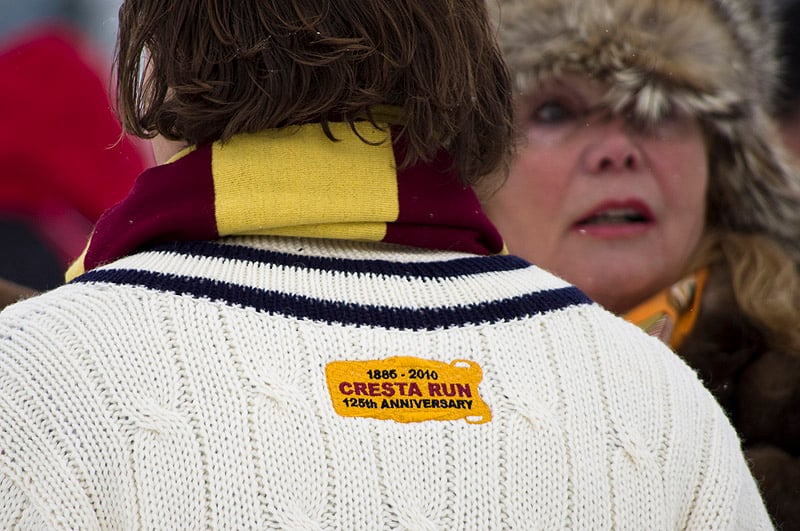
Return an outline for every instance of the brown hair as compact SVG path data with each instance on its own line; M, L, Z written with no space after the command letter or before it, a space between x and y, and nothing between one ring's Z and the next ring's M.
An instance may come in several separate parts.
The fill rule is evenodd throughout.
M402 133L408 144L407 164L430 159L441 147L451 151L466 183L504 167L512 148L512 106L509 75L496 45L483 0L308 0L258 1L236 0L222 3L211 0L126 0L120 9L116 58L118 111L125 129L141 137L160 135L194 144L227 139L236 134L318 121L327 129L328 121L372 120L372 109L382 104L402 108Z

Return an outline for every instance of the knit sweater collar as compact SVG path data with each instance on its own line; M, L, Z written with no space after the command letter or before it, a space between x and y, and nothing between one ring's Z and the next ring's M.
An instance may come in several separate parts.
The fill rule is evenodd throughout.
M128 196L100 217L85 251L67 271L67 281L91 269L160 242L188 240L212 240L231 235L276 235L378 241L432 249L452 250L484 255L500 253L504 248L500 235L483 212L473 190L461 184L449 154L441 150L433 161L398 170L397 164L405 155L402 141L397 140L397 129L387 124L374 125L364 122L353 128L344 123L329 124L336 141L329 140L319 123L238 136L224 143L219 142L189 147L168 163L142 172Z

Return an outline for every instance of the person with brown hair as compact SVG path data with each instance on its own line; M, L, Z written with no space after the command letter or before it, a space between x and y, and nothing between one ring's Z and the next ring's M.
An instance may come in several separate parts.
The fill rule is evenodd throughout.
M470 186L501 170L510 156L513 112L510 81L482 0L306 0L214 3L203 0L127 0L121 7L117 64L119 112L126 130L152 139L159 165L142 172L128 197L103 214L65 286L10 306L0 314L0 528L291 529L674 529L679 528L770 529L769 520L732 428L720 407L687 366L662 344L590 301L573 285L504 252L504 244Z
M523 138L503 186L485 187L484 206L506 241L509 250L566 279L603 306L662 339L693 367L727 412L743 440L746 454L775 521L786 529L800 529L800 261L800 179L787 161L769 114L778 81L774 23L764 2L741 0L610 0L606 1L502 0L498 9L499 39L516 84L516 119Z

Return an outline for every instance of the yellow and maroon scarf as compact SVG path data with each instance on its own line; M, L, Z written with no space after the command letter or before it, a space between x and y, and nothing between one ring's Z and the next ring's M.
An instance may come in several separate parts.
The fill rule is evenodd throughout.
M330 131L338 141L331 141L318 123L237 136L227 142L189 147L166 164L147 170L138 177L128 196L101 216L85 250L67 272L68 281L88 270L156 243L178 240L211 240L230 235L274 235L379 241L427 248L455 250L477 254L496 254L504 251L502 238L482 210L474 192L460 183L450 155L442 150L433 161L401 169L396 168L405 155L402 141L397 141L397 127L357 123L357 136L347 123L330 123Z

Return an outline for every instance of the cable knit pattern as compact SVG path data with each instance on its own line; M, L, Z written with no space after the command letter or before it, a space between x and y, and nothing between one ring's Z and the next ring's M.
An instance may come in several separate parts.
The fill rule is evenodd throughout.
M10 307L0 314L0 529L419 529L770 529L769 522L729 423L692 372L660 343L589 302L577 289L515 257L475 255L333 240L250 237L207 243L182 242L153 248L90 271L64 287ZM446 363L468 359L483 370L478 392L493 413L489 422L475 425L462 420L407 422L337 415L333 407L324 368L333 361L384 360L399 355Z

